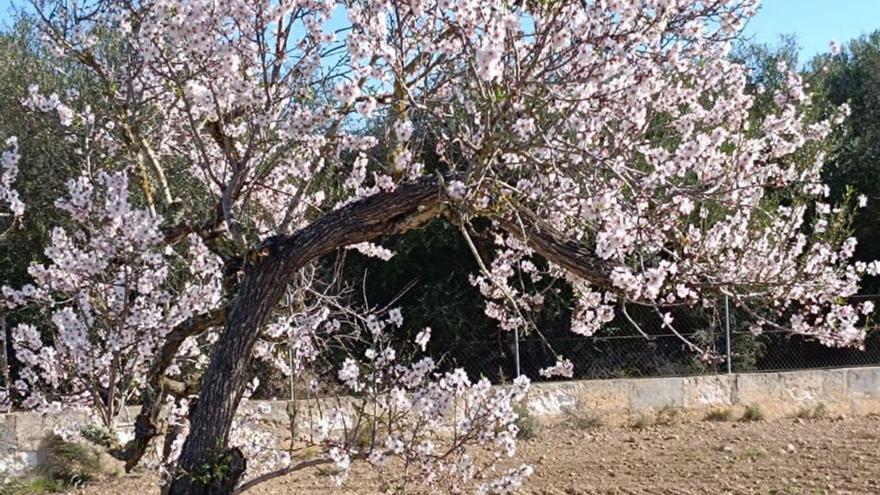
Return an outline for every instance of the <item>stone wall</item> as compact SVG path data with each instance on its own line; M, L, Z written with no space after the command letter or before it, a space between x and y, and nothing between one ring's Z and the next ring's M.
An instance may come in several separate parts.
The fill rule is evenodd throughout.
M802 409L823 404L829 413L835 415L857 415L880 414L880 367L862 368L681 377L541 383L533 385L528 398L528 407L534 415L548 421L563 417L570 410L598 414L606 424L623 423L632 415L649 414L671 406L686 415L701 416L709 410L720 408L742 409L747 406L760 405L769 419L794 415ZM57 429L76 429L87 422L87 415L69 411L42 415L30 412L19 412L0 415L0 458L15 454L26 454L29 462L37 462L39 443L45 435ZM287 403L283 401L265 402L248 403L249 408L257 408L265 421L283 428L287 422ZM128 414L133 418L137 409L131 409Z
M756 405L761 406L768 418L776 418L793 415L802 409L823 404L828 412L835 415L855 415L880 414L880 367L782 372L637 379L622 379L534 384L530 393L528 406L533 414L546 417L561 416L570 408L591 412L610 418L624 418L634 415L654 412L670 407L695 415L701 415L711 409L724 408L736 409Z

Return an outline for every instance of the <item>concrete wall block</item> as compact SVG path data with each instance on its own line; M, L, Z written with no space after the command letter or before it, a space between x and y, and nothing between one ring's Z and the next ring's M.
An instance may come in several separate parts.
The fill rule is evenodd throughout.
M823 389L822 393L824 401L829 402L848 401L848 370L841 369L835 370L826 370L821 372L823 383Z
M624 413L630 408L630 399L632 392L632 383L628 380L597 380L577 382L576 395L581 410L598 413Z
M288 401L269 400L265 401L249 401L243 405L242 409L247 413L257 413L262 420L270 422L286 424L289 420L288 411Z
M874 397L863 397L860 399L855 399L850 402L850 406L849 413L856 416L880 415L880 398Z
M683 407L686 409L700 409L733 405L735 384L735 377L732 375L710 375L683 378L684 400Z
M825 386L825 380L821 371L806 371L802 372L760 373L741 374L736 377L736 402L745 405L764 402L801 403L809 403L818 401L822 397Z
M805 407L811 407L827 401L825 391L829 381L826 376L826 372L821 370L805 370L794 372L766 373L754 373L738 375L736 379L736 394L735 403L743 406L752 405L760 405L769 417L780 417L793 414Z
M16 432L17 414L4 414L0 416L0 457L10 456L18 451L18 447L15 441L16 437L15 430Z
M668 406L679 408L685 407L685 382L683 378L677 377L671 378L658 378L633 380L631 384L630 409L634 411L639 411L649 409L659 409Z
M564 383L542 384L535 384L530 388L526 402L528 408L530 413L537 416L558 416L563 414L568 410L574 409L578 407L577 387L575 383L569 382Z
M31 451L39 450L40 444L45 437L55 432L68 431L78 432L82 426L94 423L87 412L80 410L70 410L62 412L43 414L29 412L13 413L17 415L14 442L20 450Z
M824 371L820 370L806 370L801 372L788 372L780 373L780 387L786 400L804 404L818 403L822 400L825 388Z
M855 394L872 397L876 397L880 398L880 367L866 367L864 368L856 368L846 370L847 378L847 386L849 394Z

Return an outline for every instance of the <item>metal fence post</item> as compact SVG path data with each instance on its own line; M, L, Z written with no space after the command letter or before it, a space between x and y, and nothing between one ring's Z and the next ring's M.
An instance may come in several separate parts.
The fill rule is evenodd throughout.
M732 364L731 345L730 322L729 297L726 294L724 298L725 306L725 327L726 349L727 371L728 374L732 373Z
M515 328L515 368L516 378L520 377L521 372L520 371L520 364L519 341L519 332L518 328Z

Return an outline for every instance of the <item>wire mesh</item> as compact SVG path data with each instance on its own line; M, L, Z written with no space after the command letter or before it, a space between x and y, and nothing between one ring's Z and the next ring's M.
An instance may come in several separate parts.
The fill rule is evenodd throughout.
M554 364L558 355L574 364L574 375L569 379L598 379L679 376L726 373L729 361L732 373L880 365L880 332L869 333L862 348L830 348L812 339L782 331L766 331L757 335L749 331L750 317L730 304L729 314L721 304L718 310L677 309L672 311L674 332L662 323L662 315L653 308L640 306L628 307L629 319L619 316L603 330L592 336L577 336L568 331L544 331L542 337L527 335L518 340L520 371L534 381L547 381L538 371ZM517 343L513 333L504 333L491 340L459 342L451 346L439 359L447 366L464 368L472 377L485 377L496 383L505 383L516 376ZM690 346L687 341L709 351L710 359ZM725 325L727 317L730 325L729 354Z

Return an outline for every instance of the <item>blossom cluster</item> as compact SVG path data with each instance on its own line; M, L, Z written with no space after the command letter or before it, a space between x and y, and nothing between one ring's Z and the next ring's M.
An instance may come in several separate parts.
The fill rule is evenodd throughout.
M306 443L322 446L337 469L337 480L342 481L348 474L354 461L361 460L374 467L388 485L402 487L412 482L429 491L453 491L472 487L488 493L507 493L531 473L530 468L524 467L505 474L493 481L490 476L497 460L514 456L518 431L516 405L523 400L528 390L528 380L521 376L509 387L494 387L485 378L473 383L462 369L443 371L431 357L416 358L430 338L430 330L421 330L416 336L411 350L395 348L386 327L403 325L399 311L391 310L388 318L368 320L364 329L366 347L362 356L352 355L343 360L337 371L337 379L354 395L350 405L334 408L317 417L301 440ZM395 464L409 466L402 474L385 468Z
M101 412L100 418L106 427L114 428L117 412L137 395L142 377L152 357L168 332L184 320L212 309L220 303L219 262L195 235L189 236L187 252L179 253L164 244L159 219L131 205L126 174L101 172L95 180L85 175L68 182L68 195L58 200L55 206L68 213L73 223L73 229L57 227L51 232L51 241L44 253L49 263L34 263L28 268L33 282L20 288L2 287L3 302L9 308L32 305L46 309L51 328L40 328L30 323L21 323L12 329L12 342L16 357L23 365L13 391L25 398L23 406L38 408L58 408L64 406L88 406ZM179 259L188 265L189 279L177 285L171 278L173 266Z
M5 148L0 156L0 167L2 167L2 172L0 172L0 202L7 208L13 217L19 217L23 215L25 206L21 199L17 191L13 188L13 184L18 175L18 163L20 159L20 155L18 149L18 141L16 137L10 137L5 142Z

